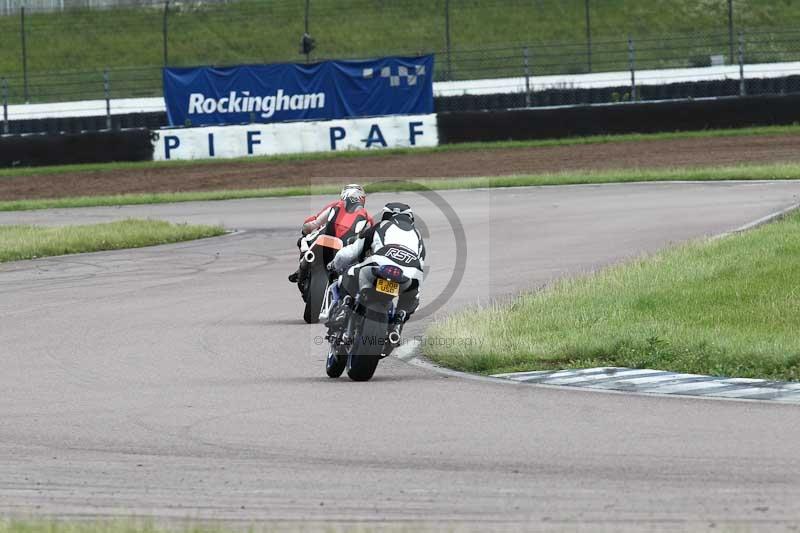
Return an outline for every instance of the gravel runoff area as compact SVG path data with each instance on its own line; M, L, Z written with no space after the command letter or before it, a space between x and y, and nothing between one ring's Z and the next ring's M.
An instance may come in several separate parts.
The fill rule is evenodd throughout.
M525 148L491 149L329 159L238 161L228 163L164 166L144 168L33 175L0 178L0 200L10 200L133 193L243 189L312 184L337 183L351 178L363 181L396 178L422 178L514 175L564 171L645 168L691 167L761 163L800 162L800 135L760 135L743 137L615 142L599 144Z

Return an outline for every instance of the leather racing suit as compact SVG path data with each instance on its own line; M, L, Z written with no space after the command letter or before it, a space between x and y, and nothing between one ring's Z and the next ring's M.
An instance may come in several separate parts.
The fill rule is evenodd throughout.
M374 225L372 217L363 205L355 204L349 209L346 201L338 200L328 204L316 215L312 215L305 220L302 229L303 235L307 235L327 224L326 234L338 237L346 243L349 238L356 236L361 229L358 224L359 220L366 220L367 227Z
M341 249L333 259L332 266L339 273L347 272L340 277L339 288L354 300L359 291L375 285L376 280L371 267L389 264L400 267L407 280L401 283L395 322L404 323L419 306L419 291L424 277L425 251L423 240L411 221L406 217L397 217L382 221L362 231L353 243Z

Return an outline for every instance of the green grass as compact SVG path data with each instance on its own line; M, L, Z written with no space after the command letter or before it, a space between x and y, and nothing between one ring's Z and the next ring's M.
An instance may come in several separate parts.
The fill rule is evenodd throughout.
M427 333L431 338L452 339L452 343L430 343L425 353L435 361L452 368L488 374L519 371L610 366L659 369L691 373L800 381L800 213L795 212L782 221L718 240L694 242L581 278L564 280L543 291L522 295L509 304L463 311L433 326Z
M800 164L773 164L681 169L664 169L622 170L587 172L572 172L519 176L459 178L425 180L415 179L369 183L365 187L369 193L425 190L429 189L440 190L588 184L673 181L790 180L800 179ZM293 187L209 191L130 194L107 196L93 196L5 201L0 201L0 211L18 211L42 209L151 204L197 201L210 201L257 198L334 194L340 190L339 185L312 185Z
M312 58L367 57L400 53L439 52L437 70L440 79L448 69L454 79L522 75L522 45L533 46L532 69L539 74L586 72L584 0L451 0L449 22L445 14L445 0L312 0L308 27L318 44ZM28 13L25 34L32 101L93 98L103 95L102 69L111 68L112 96L157 96L161 93L159 69L163 64L163 10L156 8L123 8L103 10L74 9L63 13ZM636 61L640 68L695 66L706 64L711 53L728 55L727 0L601 0L591 2L594 71L626 69L628 64L627 42L628 34L639 40ZM306 60L299 52L299 41L304 29L304 3L294 0L242 1L219 5L208 3L198 7L174 2L168 18L168 62L174 66L205 64L218 65ZM794 60L800 55L787 36L776 33L775 28L795 29L800 21L800 11L792 0L735 0L735 29L765 29L771 32L748 39L747 56L750 61ZM19 16L0 17L3 53L0 57L0 76L8 77L13 101L22 95L22 42ZM453 53L448 61L445 54L447 21ZM555 43L570 43L567 47L546 47Z
M428 526L424 524L415 524L411 526L373 526L362 524L323 524L311 521L306 522L271 523L253 524L245 527L240 524L233 527L214 523L169 523L156 525L150 520L94 520L90 521L6 520L0 519L0 533L238 533L254 533L324 531L331 533L341 532L354 533L367 533L375 531L402 533L425 531L440 531L442 527Z
M175 531L186 533L222 533L222 529L212 528L191 527L181 528L159 528L149 522L138 523L131 521L94 521L90 522L42 521L0 520L0 533L164 533Z
M178 224L154 220L136 220L132 219L110 223L56 227L48 227L25 225L0 225L0 262L4 262L70 254L140 247L178 242L221 235L226 232L221 226L209 226Z
M359 150L240 158L236 159L208 159L188 161L183 160L169 161L97 163L90 164L37 167L6 168L0 169L0 178L39 175L45 175L80 172L104 172L120 170L145 170L165 168L204 166L226 166L232 163L243 164L262 164L266 162L290 162L333 159L382 157L412 154L451 153L480 150L513 149L526 149L628 142L640 142L754 136L800 135L800 125L795 124L784 126L770 126L760 127L640 134L602 135L556 139L462 143L441 145L436 147L406 148L364 151Z

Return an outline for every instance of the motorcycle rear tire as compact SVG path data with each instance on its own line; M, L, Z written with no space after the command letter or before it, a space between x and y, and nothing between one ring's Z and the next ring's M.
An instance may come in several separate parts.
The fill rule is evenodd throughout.
M326 277L323 272L319 272L315 270L310 273L310 278L308 282L308 289L306 293L306 299L304 313L304 319L306 323L314 324L319 322L319 317L324 297L328 284Z
M365 318L361 330L355 337L347 359L347 373L352 381L367 381L372 378L377 367L386 339L388 324L388 320L379 321ZM383 339L383 344L379 341Z

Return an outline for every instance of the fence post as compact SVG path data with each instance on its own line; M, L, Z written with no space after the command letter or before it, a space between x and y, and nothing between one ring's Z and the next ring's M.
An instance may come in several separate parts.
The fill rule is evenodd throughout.
M110 105L110 80L109 71L107 67L103 72L104 88L104 93L106 105L106 129L111 131L112 127Z
M585 0L585 21L586 31L587 53L587 58L588 72L591 73L592 71L592 39L591 28L590 5L590 0Z
M164 5L162 33L163 37L163 63L164 67L168 67L168 24L169 4L169 0L166 0Z
M740 96L746 96L746 87L744 75L744 58L745 48L744 33L740 31L738 41L738 57L740 80L740 86L739 90Z
M451 80L452 78L451 45L450 32L450 0L445 0L445 26L446 48L447 76L446 80Z
M309 30L310 28L310 0L305 0L304 17L304 40L306 36L310 36ZM310 50L305 53L306 57L306 63L310 63Z
M730 57L729 61L732 63L734 59L734 35L733 12L733 0L728 0L728 21L729 43L729 49Z
M21 42L22 52L23 74L23 93L25 102L29 103L29 92L28 79L27 58L26 39L25 28L25 7L24 5L20 7L21 21Z
M8 108L8 84L5 76L2 80L2 88L3 110L3 133L8 135L9 131Z
M628 39L628 44L629 66L631 77L631 101L635 101L637 99L636 92L635 63L635 54L634 41L630 35Z
M531 104L530 83L530 55L529 48L530 47L526 46L523 51L524 61L525 85L525 106L530 108Z

